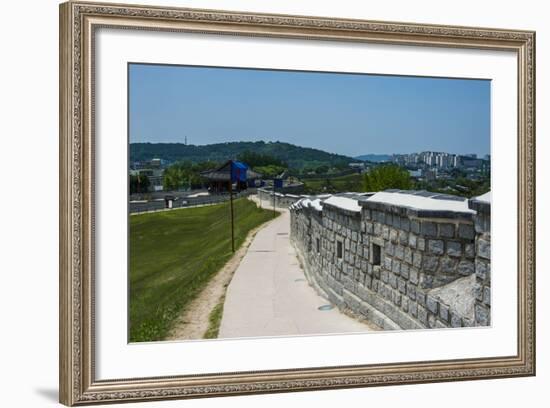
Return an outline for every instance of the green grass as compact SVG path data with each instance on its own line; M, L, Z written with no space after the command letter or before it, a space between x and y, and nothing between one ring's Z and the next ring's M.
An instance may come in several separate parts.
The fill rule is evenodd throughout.
M217 205L130 216L130 242L129 295L130 342L162 340L166 337L175 319L184 311L186 306L196 297L216 272L220 270L232 255L230 235L230 217L229 202ZM274 217L273 212L257 208L255 204L246 199L239 199L234 201L236 249L243 243L249 231Z
M205 339L213 339L218 337L219 330L223 313L224 304L225 296L223 296L218 303L211 312L209 316L209 324L208 328L203 337Z
M357 173L335 177L328 176L301 180L304 182L306 192L310 194L330 193L343 192L358 192L363 191L363 175Z

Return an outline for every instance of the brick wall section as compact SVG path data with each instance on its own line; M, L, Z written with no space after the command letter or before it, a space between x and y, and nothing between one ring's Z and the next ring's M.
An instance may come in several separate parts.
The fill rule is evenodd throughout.
M486 237L477 235L472 215L467 213L417 211L401 207L359 199L362 209L359 213L324 203L322 210L296 204L291 206L291 236L309 280L320 292L341 309L346 309L367 318L385 329L405 329L457 327L488 324L489 320L482 320L483 313L490 317L490 299L485 299L480 303L476 300L476 320L471 316L462 315L437 296L430 293L431 289L443 287L462 277L471 276L476 273L478 263L488 266L490 260L475 252L481 247L485 248ZM490 297L490 281L484 281L482 292L487 292ZM380 258L375 260L376 244L379 248ZM338 250L341 246L341 258Z

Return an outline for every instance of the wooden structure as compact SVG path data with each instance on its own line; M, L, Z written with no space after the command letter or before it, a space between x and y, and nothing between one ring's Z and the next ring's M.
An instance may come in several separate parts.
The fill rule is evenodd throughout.
M213 193L221 193L228 192L231 190L239 192L248 188L249 186L253 186L256 180L260 179L262 175L250 169L246 163L234 160L229 160L218 168L202 172L201 176L208 180L209 191Z

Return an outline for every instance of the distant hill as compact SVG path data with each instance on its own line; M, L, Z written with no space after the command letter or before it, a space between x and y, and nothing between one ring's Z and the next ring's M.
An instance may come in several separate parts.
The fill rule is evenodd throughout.
M356 156L355 159L358 160L374 162L381 162L390 161L392 156L387 154L368 154L364 155Z
M154 158L164 159L170 162L183 161L200 162L209 160L220 162L235 158L240 154L247 151L274 157L287 163L290 168L299 169L324 165L335 167L345 167L356 160L350 157L326 152L318 149L308 148L282 142L269 142L260 141L256 142L233 142L204 145L187 145L179 143L130 143L130 158L131 162L150 160Z

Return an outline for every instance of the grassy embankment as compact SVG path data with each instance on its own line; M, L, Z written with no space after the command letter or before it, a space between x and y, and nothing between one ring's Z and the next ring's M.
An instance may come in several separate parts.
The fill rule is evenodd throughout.
M208 339L213 339L218 337L221 321L223 314L225 295L211 312L209 316L209 325L207 330L203 337L203 338Z
M305 186L306 193L313 194L331 193L340 192L358 192L363 191L363 175L356 173L347 175L335 177L326 176L324 177L303 179Z
M221 269L231 256L229 202L217 205L130 216L130 275L129 280L130 342L162 340L166 337L174 321L200 292L215 273ZM274 212L258 208L248 199L239 199L234 202L236 249L243 243L249 231L274 217Z

